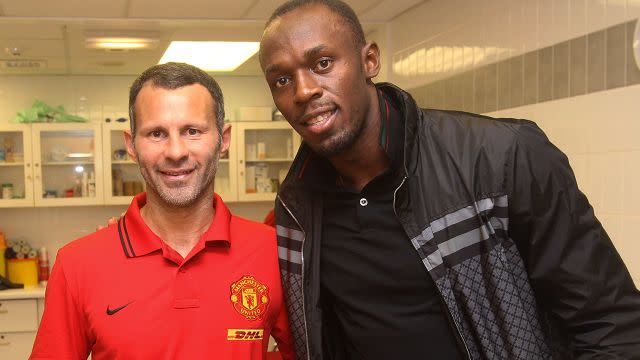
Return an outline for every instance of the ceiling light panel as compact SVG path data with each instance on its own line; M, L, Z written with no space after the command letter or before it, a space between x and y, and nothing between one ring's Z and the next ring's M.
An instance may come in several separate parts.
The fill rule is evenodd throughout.
M259 42L227 42L205 41L173 41L166 50L159 63L176 62L182 62L190 64L206 71L233 71L256 53L259 47Z

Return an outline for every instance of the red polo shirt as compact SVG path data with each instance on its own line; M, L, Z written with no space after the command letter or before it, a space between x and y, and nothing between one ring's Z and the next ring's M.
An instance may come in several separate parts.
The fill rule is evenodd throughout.
M135 197L126 213L117 224L72 242L59 250L46 291L44 314L30 359L86 359L90 352L93 359L265 359L269 335L275 337L284 358L294 358L280 281L275 233L271 227L231 215L219 196L215 198L215 215L211 225L185 259L149 230L139 214L146 201L145 193Z

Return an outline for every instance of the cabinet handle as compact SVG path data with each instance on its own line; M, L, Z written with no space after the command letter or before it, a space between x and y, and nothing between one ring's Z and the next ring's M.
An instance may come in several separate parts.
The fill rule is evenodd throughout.
M11 344L11 342L0 342L0 346L10 346Z
M8 313L8 310L2 309L1 311L0 309L0 314L4 314Z
M241 158L239 161L240 164L243 164L243 160Z
M39 167L39 163L35 163L34 165L35 167Z
M242 171L240 171L240 176L244 176L244 172Z
M30 163L26 163L26 167L30 167L31 164Z

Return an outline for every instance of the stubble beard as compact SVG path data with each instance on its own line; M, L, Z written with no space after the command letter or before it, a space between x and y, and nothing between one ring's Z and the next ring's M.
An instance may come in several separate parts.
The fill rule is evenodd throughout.
M202 167L198 167L194 170L196 177L195 183L190 185L171 187L166 186L159 177L151 174L142 163L139 163L139 169L147 185L147 191L154 191L158 196L167 206L177 208L183 208L188 207L194 204L208 191L213 192L213 186L218 167L219 157L219 153L221 141L219 141L209 162Z
M339 133L327 139L314 148L313 150L320 155L327 158L341 154L353 146L363 134L366 127L367 126L366 119L362 119L355 127L350 127Z

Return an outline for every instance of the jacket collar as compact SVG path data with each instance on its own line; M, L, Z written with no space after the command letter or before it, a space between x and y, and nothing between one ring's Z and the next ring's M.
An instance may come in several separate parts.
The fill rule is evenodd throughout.
M411 95L392 84L388 83L380 83L376 85L377 89L387 97L397 108L399 115L403 117L404 127L404 155L402 172L406 175L410 174L409 169L413 168L410 164L415 164L415 157L417 154L417 148L419 144L417 140L417 129L418 119L423 116L420 111ZM314 176L318 174L325 174L321 176L326 176L325 170L327 161L316 154L303 142L299 150L287 176L281 187L281 194L288 192L288 187L295 185L301 186L306 175ZM380 139L387 148L389 139ZM383 128L383 133L388 131L388 127Z

